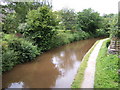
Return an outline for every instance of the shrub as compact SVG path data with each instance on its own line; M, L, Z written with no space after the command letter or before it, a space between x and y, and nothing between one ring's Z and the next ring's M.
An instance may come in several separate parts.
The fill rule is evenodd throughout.
M26 25L25 23L23 27L20 26L19 29L21 29L21 33L23 31L25 37L28 37L35 41L35 44L42 48L42 51L45 51L51 48L50 47L49 45L52 38L54 34L53 27L54 29L54 25L55 27L57 23L56 20L56 15L54 15L54 14L48 6L44 6L40 7L36 10L32 10L28 12L26 22L27 20Z
M112 27L110 31L109 30L110 35L110 39L111 38L117 37L120 38L120 31L117 26L116 27Z
M95 37L105 36L109 36L109 33L107 32L103 29L97 29Z
M39 54L37 48L37 46L33 46L31 42L29 41L24 40L26 39L20 38L16 38L12 39L8 41L9 45L9 47L10 49L15 51L18 52L19 59L19 63L26 62L30 61L36 57L36 55L38 55Z
M3 69L3 72L9 70L15 65L19 63L27 62L32 60L39 54L40 50L38 52L37 46L33 45L32 42L28 41L23 38L18 38L13 35L9 34L3 34L3 38L2 43L1 42L3 48L2 49L3 53L2 51L3 61L3 66L2 64Z
M90 37L90 34L86 32L82 31L77 31L79 32L74 33L74 41L82 40L86 39Z
M58 33L58 34L54 36L51 43L53 44L51 46L55 47L66 44L70 42L66 35L66 33Z
M11 49L16 51L17 53L18 51L19 58L19 62L25 62L30 61L36 57L37 54L38 56L38 52L37 47L32 45L32 43L30 43L30 42L23 39L15 39L11 42L9 42L9 48L11 48Z
M110 44L110 38L106 43L106 44L107 49Z
M62 45L67 44L71 42L85 39L89 38L91 36L89 34L83 31L79 32L72 33L68 32L60 32L60 29L55 36L54 34L54 37L52 39L50 44L48 45L52 47L50 48L56 47Z
M62 45L67 44L73 41L72 38L73 40L72 34L63 32L58 32L60 31L56 32L56 33L53 37L49 45L51 48L57 47Z
M13 51L15 50L11 50L7 48L5 49L3 49L2 52L2 71L4 72L12 69L15 64L16 66L17 62L18 57L16 52Z
M80 38L79 39L80 35L79 37L78 33L74 33L73 35L74 37L74 41L78 41Z

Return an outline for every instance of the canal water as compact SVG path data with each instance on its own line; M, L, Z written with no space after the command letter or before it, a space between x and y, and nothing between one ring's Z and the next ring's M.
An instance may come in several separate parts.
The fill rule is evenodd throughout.
M76 74L79 66L80 66L82 59L87 52L98 39L89 39L87 40L83 40L71 43L54 49L52 49L49 51L48 51L37 57L35 61L19 65L15 66L12 70L3 74L2 78L2 82L3 88L70 88Z

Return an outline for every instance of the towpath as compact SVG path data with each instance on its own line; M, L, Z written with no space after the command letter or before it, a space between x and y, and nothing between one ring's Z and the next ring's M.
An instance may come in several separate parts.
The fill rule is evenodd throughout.
M109 38L101 40L99 42L94 49L89 58L87 65L87 67L84 73L84 79L82 83L81 88L94 88L94 82L95 74L96 60L100 49L104 41L108 39Z

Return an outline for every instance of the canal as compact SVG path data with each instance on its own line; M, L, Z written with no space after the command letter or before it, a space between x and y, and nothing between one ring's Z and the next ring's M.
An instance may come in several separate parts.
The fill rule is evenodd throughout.
M35 61L23 64L18 65L13 68L12 70L7 72L2 75L2 80L3 88L70 88L76 74L79 66L80 66L82 59L87 52L98 39L97 37L97 39L93 39L83 40L71 43L54 49L52 49L48 51L37 57Z

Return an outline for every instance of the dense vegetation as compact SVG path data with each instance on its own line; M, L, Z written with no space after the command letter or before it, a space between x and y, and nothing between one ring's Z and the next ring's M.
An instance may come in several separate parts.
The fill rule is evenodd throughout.
M118 68L119 64L118 66L119 62L118 64L119 59L117 55L108 54L107 51L107 47L108 45L107 44L111 41L109 40L108 40L104 42L100 50L97 60L96 70L95 79L95 86L93 87L98 88L118 88L119 79L118 75L118 71L119 67Z
M2 39L3 37L2 44L2 66L3 66L2 70L4 71L9 70L15 65L21 63L27 62L35 58L36 56L37 54L38 56L39 52L37 48L37 46L33 45L32 42L26 40L22 38L19 38L14 35L10 34L6 34L2 33Z
M2 51L3 59L2 64L3 72L10 70L14 66L17 64L27 62L32 60L38 55L52 48L57 47L61 45L67 44L71 42L85 39L94 37L107 36L111 35L109 36L115 37L113 36L118 36L117 23L117 15L112 14L108 15L100 16L99 13L91 9L84 9L84 10L80 12L76 12L72 9L63 9L59 11L52 11L52 7L50 3L42 1L43 2L7 2L7 5L0 5L2 6L1 10L4 17L2 18L2 22L0 22L1 27L2 25L2 30L0 33L1 37L2 35L3 40L0 40L0 44L2 45Z

